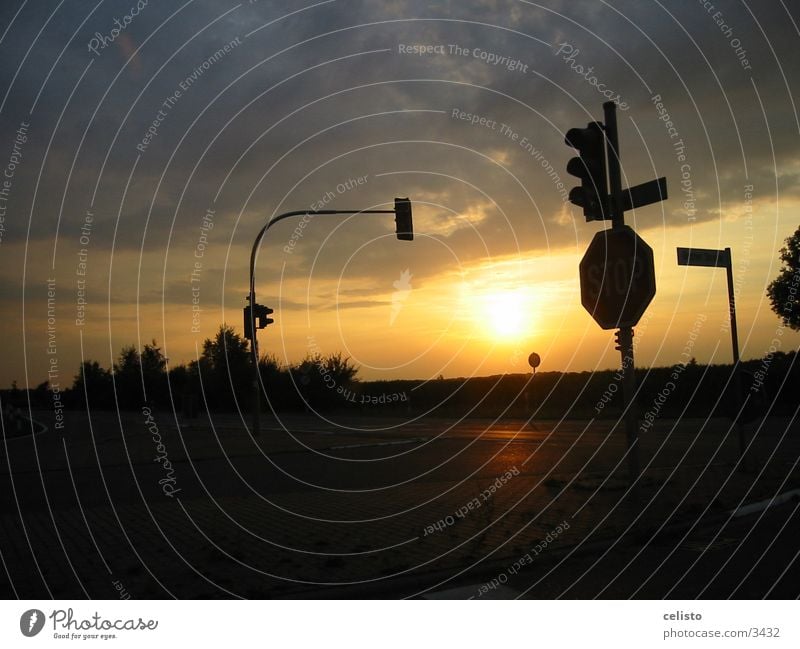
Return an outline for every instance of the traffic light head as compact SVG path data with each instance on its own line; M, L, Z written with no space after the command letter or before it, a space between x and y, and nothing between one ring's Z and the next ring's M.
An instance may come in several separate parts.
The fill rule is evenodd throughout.
M602 123L592 122L585 128L572 128L566 134L565 143L579 151L580 156L570 159L567 165L567 172L581 179L581 186L573 188L569 194L569 201L582 208L586 221L611 219L608 208L609 204L606 170L605 138Z
M253 325L250 305L243 308L244 314L244 335L246 339L253 340Z
M398 240L405 240L409 241L413 240L413 228L411 202L409 198L394 198L395 208L396 234Z
M255 310L251 312L251 306L244 307L244 332L245 338L253 340L253 324L257 329L262 329L275 321L267 316L272 314L274 310L263 305L255 304Z
M256 314L258 318L258 328L262 329L274 322L274 319L267 317L275 311L273 309L262 305L256 305Z

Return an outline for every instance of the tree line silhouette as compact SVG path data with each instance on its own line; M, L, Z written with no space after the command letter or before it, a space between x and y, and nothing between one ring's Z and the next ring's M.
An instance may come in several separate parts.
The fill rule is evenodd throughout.
M61 398L68 409L86 408L136 410L144 406L194 411L207 409L221 412L250 408L252 396L252 358L248 342L231 327L222 324L214 337L204 340L200 359L168 368L167 359L154 339L138 350L135 345L124 346L110 369L93 360L83 360L70 388L61 391ZM326 409L334 407L345 389L353 385L358 370L348 359L337 353L324 357L320 354L310 355L297 364L283 365L273 356L265 355L259 359L259 371L262 383L266 388L265 404L282 411L304 411L312 407ZM51 400L49 383L45 381L32 390L25 391L15 388L2 391L3 402L19 407L27 407L25 392L29 393L33 407L47 407Z
M259 372L263 387L261 406L278 412L330 411L363 415L470 417L579 418L618 418L623 405L621 375L618 370L583 372L538 372L535 377L523 373L492 376L427 380L359 381L357 367L340 353L325 356L312 354L296 364L283 365L270 355L259 359ZM215 336L204 341L200 359L168 368L167 360L154 339L139 350L133 345L123 347L111 369L91 360L82 361L71 388L60 393L66 409L106 409L137 410L145 407L174 410L190 417L209 412L247 411L251 406L253 373L248 342L231 327L222 324ZM661 417L730 416L744 404L744 419L764 414L791 414L795 408L800 375L795 353L774 352L761 359L742 362L743 395L734 395L732 365L702 365L695 363L637 370L637 406L641 420L650 422ZM26 408L29 397L34 408L51 407L49 387L46 381L32 390L3 390L3 402Z

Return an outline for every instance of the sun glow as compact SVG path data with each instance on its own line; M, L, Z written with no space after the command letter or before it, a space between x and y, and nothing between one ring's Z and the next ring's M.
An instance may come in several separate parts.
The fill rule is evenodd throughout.
M484 327L488 324L492 337L498 339L511 339L531 335L532 315L532 302L531 297L524 289L517 289L489 293L485 295L483 315L487 319L480 324Z

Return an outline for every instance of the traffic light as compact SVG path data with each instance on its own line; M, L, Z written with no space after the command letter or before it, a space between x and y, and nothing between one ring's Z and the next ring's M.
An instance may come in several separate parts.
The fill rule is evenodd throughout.
M409 241L413 240L413 228L411 202L409 198L394 198L395 208L396 234L398 240L405 240Z
M253 339L251 313L251 306L247 306L243 308L244 314L244 334L245 338L251 340Z
M263 305L257 304L255 306L254 318L258 329L262 329L273 323L274 319L267 317L275 311ZM251 340L253 339L253 319L251 319L251 307L247 306L243 308L244 314L244 337Z
M263 329L274 322L274 319L267 317L275 311L273 309L265 306L256 304L256 316L258 319L258 328Z
M584 128L572 128L566 134L565 143L579 151L580 157L571 158L567 165L567 172L581 179L581 186L573 188L569 194L569 199L573 204L582 207L586 221L610 219L606 166L605 139L602 122L591 122Z

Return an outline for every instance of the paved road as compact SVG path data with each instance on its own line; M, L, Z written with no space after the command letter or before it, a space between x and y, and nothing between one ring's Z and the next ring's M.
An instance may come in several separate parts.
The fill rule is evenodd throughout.
M50 429L42 435L5 440L0 473L0 545L7 582L0 586L6 596L115 597L115 580L135 597L330 596L347 593L408 594L444 577L483 578L547 539L551 556L581 544L592 547L616 538L649 538L658 528L684 520L708 520L744 503L759 500L800 485L794 465L800 454L800 435L785 421L773 420L752 434L751 473L736 471L737 437L724 420L661 422L643 439L640 450L645 471L637 501L627 488L624 434L611 422L559 422L350 419L327 422L298 416L266 421L262 436L251 438L244 423L233 415L185 426L166 415L95 413L91 418L71 412L65 429L57 431L41 412L37 415ZM643 594L651 583L637 567L615 582L606 571L580 581L567 596L590 596L606 581ZM575 582L572 573L557 573L534 591L549 596ZM650 549L639 561L643 567L658 565ZM566 521L568 528L552 536Z
M502 598L581 599L599 598L618 599L638 598L653 599L726 599L797 598L800 592L800 502L795 497L791 502L743 516L723 516L692 527L682 526L642 542L608 542L588 548L568 548L548 556L545 551L520 570L514 569L520 558L484 572L478 580L466 577L444 586L430 579L427 583L407 584L397 594L435 599L493 599Z

